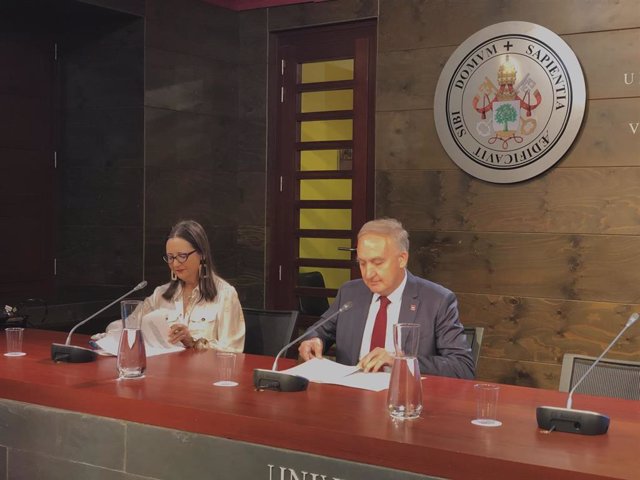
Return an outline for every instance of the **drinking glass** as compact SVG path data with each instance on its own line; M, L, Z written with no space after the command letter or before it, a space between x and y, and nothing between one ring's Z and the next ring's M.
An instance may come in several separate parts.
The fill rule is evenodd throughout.
M26 353L22 351L22 344L24 328L17 327L7 328L6 327L5 332L7 345L7 349L4 355L8 357L17 357L26 355Z
M215 366L214 364L216 382L215 380L214 385L216 386L229 387L233 387L239 384L233 380L235 372L236 353L230 352L217 351L215 355Z
M476 418L471 423L481 426L492 427L497 427L503 425L497 418L497 407L499 391L499 385L480 383L482 384L475 384L474 388L476 396Z

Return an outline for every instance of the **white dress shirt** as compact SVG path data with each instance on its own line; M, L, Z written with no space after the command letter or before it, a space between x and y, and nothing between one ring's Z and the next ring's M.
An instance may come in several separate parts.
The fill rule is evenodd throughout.
M391 353L395 352L393 337L393 325L398 323L400 311L402 296L407 280L407 275L405 270L403 280L399 286L387 297L391 302L387 307L387 321L385 339L385 350ZM369 309L362 340L359 359L363 357L370 352L371 340L376 317L380 307L379 294L374 293L372 299Z

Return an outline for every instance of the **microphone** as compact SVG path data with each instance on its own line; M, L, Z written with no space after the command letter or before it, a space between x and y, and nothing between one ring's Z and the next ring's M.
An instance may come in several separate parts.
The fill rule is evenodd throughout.
M54 362L83 363L89 362L96 359L96 354L94 350L87 348L70 345L71 337L75 330L126 297L130 295L134 292L142 289L147 286L147 281L142 281L132 289L106 306L77 324L70 331L64 344L54 343L51 346L51 357Z
M591 365L570 390L565 408L558 407L544 406L537 407L536 412L536 416L539 427L550 431L554 430L569 433L577 433L587 435L597 435L606 433L608 429L610 421L608 416L593 411L579 410L572 409L572 397L577 388L604 356L613 346L628 328L632 326L640 317L639 313L633 313L629 318L623 328L603 352Z
M324 319L316 325L314 329L308 330L298 337L284 346L276 356L271 370L261 369L254 369L254 386L259 390L264 390L266 389L287 392L303 391L307 389L309 380L305 377L278 372L276 371L278 359L289 348L297 342L307 336L326 323L340 314L352 308L353 303L348 301L335 312Z

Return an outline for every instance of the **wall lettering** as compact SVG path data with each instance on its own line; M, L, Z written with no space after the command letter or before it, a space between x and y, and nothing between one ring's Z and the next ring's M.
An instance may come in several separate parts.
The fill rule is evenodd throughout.
M304 471L304 470L297 471L293 468L282 466L276 466L271 464L267 464L269 471L269 480L345 480L339 478L322 474Z

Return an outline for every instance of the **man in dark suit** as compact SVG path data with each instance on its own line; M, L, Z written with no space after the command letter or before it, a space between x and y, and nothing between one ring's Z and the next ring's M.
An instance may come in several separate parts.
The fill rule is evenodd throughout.
M311 327L316 332L314 337L300 344L299 353L303 360L320 357L332 344L336 343L336 359L340 364L358 365L365 371L376 371L393 363L393 325L397 323L420 323L420 339L418 357L421 373L462 378L474 378L474 363L468 350L462 326L458 318L457 301L454 293L439 285L413 275L406 270L409 246L408 233L396 219L380 219L367 222L358 233L357 253L362 279L349 281L340 288L333 304L324 314L323 319L332 314L350 300L354 306L319 328Z

